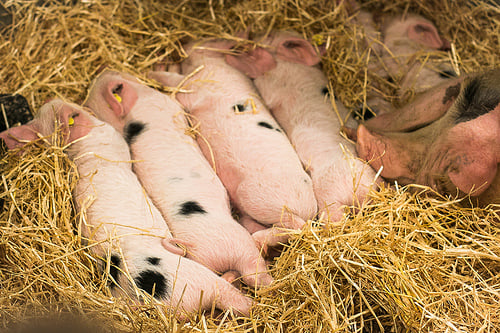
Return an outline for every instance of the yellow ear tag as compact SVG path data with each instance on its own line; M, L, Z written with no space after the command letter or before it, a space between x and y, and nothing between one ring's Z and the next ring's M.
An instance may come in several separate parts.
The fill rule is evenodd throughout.
M117 101L120 103L122 102L122 98L117 94L115 93L113 94Z
M312 40L316 45L320 46L324 43L323 41L323 37L321 35L317 34L312 36Z
M73 126L75 122L73 117L70 117L68 120L68 124L69 126Z

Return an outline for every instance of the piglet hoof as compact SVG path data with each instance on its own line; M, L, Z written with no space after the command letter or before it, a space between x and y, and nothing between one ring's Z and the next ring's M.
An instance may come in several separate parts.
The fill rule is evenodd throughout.
M269 250L265 237L267 235L263 235L263 232L259 231L253 233L252 236L258 249L260 252L262 257L267 257L267 255Z
M236 271L228 271L221 276L221 278L227 281L233 285L237 288L240 288L242 285L241 281L239 280L240 274Z

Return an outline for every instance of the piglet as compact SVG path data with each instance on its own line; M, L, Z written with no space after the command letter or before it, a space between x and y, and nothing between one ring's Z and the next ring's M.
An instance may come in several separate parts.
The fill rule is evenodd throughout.
M371 74L387 80L395 80L399 86L396 97L403 100L410 92L419 93L438 85L450 78L456 76L453 68L449 62L444 59L444 52L439 52L449 50L451 46L448 40L442 37L432 22L417 14L410 14L403 16L386 15L368 12L362 9L356 1L348 0L349 8L353 15L351 25L360 25L364 31L367 50L370 49L370 56L368 64L368 70ZM367 97L367 105L379 115L394 109L383 97L380 92L381 88L375 79L372 88Z
M414 14L410 14L404 17L382 17L383 21L381 31L385 47L383 53L382 58L389 75L402 77L398 94L401 97L411 90L418 93L440 84L451 77L455 77L456 75L450 63L431 56L424 62L419 61L417 56L424 52L431 55L431 52L444 51L448 51L451 47L450 42L441 36L432 22L419 15Z
M41 108L36 119L26 125L13 128L0 134L10 149L22 144L18 139L31 140L37 138L36 132L46 137L55 131L56 120L68 145L67 153L77 166L80 177L74 191L74 198L77 209L84 215L82 228L83 234L98 243L91 248L98 255L103 257L110 255L110 274L116 284L111 287L115 295L126 293L134 298L135 294L134 285L150 294L173 310L180 304L178 315L183 316L183 312L194 312L199 308L210 309L213 302L220 309L233 309L244 315L249 315L251 300L243 295L228 282L200 264L179 255L179 250L167 251L162 244L162 239L171 237L168 227L161 215L144 192L136 176L132 170L128 145L113 127L96 119L77 105L66 103L60 100L54 100Z
M265 39L263 43L269 45L274 58L260 57L253 51L239 55L226 55L227 62L252 77L263 99L270 109L274 117L285 131L311 176L320 212L325 212L333 220L338 221L343 215L342 205L356 205L365 199L367 193L375 181L375 173L367 164L356 158L354 145L340 136L341 123L339 118L345 119L348 114L347 110L339 101L330 101L328 97L328 80L321 70L315 66L320 60L319 56L312 45L307 41L290 32L277 32ZM276 61L276 67L266 72L267 61ZM340 116L335 111L331 103L335 103Z
M272 246L287 239L288 235L280 235L279 228L266 228L272 226L293 229L299 229L305 224L305 220L313 217L317 210L311 179L304 170L298 157L283 131L259 97L258 93L249 78L225 62L224 56L234 45L231 41L217 40L207 40L200 42L194 42L184 48L189 56L180 65L180 74L164 72L154 72L149 75L166 86L176 86L186 77L184 88L189 89L190 93L177 93L177 98L200 123L198 141L207 159L213 162L218 175L228 190L231 199L242 215L240 222L251 230L256 243L261 247ZM193 75L185 77L201 66L202 70ZM258 49L254 52L259 53L264 50Z
M175 237L187 247L187 256L217 272L238 271L243 277L243 281L250 286L261 286L271 284L272 278L266 271L267 267L249 233L232 218L228 197L225 188L208 162L204 157L194 139L187 134L188 125L181 106L168 96L141 83L134 76L106 70L96 79L87 99L86 104L102 119L113 125L124 137L129 145L133 159L137 161L133 167L139 179L169 225ZM165 247L170 245L165 240Z

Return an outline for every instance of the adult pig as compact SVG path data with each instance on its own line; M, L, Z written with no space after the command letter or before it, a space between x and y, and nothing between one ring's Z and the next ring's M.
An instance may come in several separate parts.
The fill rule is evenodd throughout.
M367 160L375 168L384 167L381 174L385 179L394 180L401 184L417 183L430 186L442 193L457 194L457 190L461 193L477 197L480 204L500 203L500 178L498 174L498 164L500 160L500 70L496 69L480 74L475 74L454 79L449 83L445 83L429 92L422 95L403 109L377 117L358 127L357 134L357 150L361 158Z
M227 62L243 72L250 74L264 101L270 109L272 114L284 130L295 148L303 164L307 166L313 185L320 212L324 212L333 220L338 220L342 217L344 205L355 205L364 200L369 189L375 181L375 172L366 164L356 157L355 146L340 136L341 123L339 118L346 119L348 115L347 109L338 101L331 101L327 98L328 90L328 79L316 65L320 60L319 56L312 45L307 41L290 32L276 32L261 42L269 46L274 58L260 57L252 51L239 55L226 55ZM263 69L267 66L266 61L275 61L277 65L266 73ZM340 115L337 115L331 103L334 103Z
M201 304L201 309L210 309L213 303L222 310L232 308L243 314L248 315L251 301L226 281L198 263L178 255L178 251L168 252L162 244L162 238L171 238L168 227L161 215L144 192L131 167L129 147L118 132L111 126L98 120L76 105L55 100L41 107L36 119L26 125L13 128L0 134L10 149L23 144L15 139L32 140L37 138L37 132L46 137L53 133L57 122L68 146L67 153L77 166L80 177L74 191L74 198L77 209L86 216L82 231L86 237L90 237L98 243L90 248L100 256L104 257L111 254L109 271L113 279L112 292L116 295L124 292L133 297L137 296L133 284L150 294L173 310L179 305L181 312L196 312Z
M193 43L185 47L188 57L180 65L180 74L161 72L155 72L150 75L165 85L176 86L182 79L200 66L204 66L202 70L188 78L183 87L190 89L191 93L178 93L177 98L200 123L198 141L206 157L214 162L217 173L228 190L230 197L242 215L240 222L253 231L257 222L263 225L294 229L299 229L305 224L305 220L313 217L317 211L317 205L314 195L311 179L304 170L298 157L289 141L260 98L251 80L239 71L225 62L224 53L228 53L234 44L229 41L219 40L205 41ZM252 235L259 246L274 245L287 239L287 235L278 236L280 229L274 228L261 228ZM264 51L258 48L257 53Z
M269 285L273 280L266 272L266 265L250 234L232 217L226 190L191 136L187 135L187 122L182 109L173 99L141 83L134 76L106 70L96 79L86 102L99 118L110 123L124 136L130 147L132 158L137 161L132 167L154 203L159 209L176 238L182 241L188 248L188 257L218 272L238 271L243 277L243 281L251 286Z

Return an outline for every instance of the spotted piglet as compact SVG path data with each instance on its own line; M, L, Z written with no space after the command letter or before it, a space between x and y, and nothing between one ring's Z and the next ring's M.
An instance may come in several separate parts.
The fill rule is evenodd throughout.
M113 125L125 138L129 145L133 159L137 161L133 167L139 179L167 222L175 237L187 246L187 256L217 272L237 271L241 274L244 282L252 287L267 285L272 282L271 276L266 273L266 265L250 234L232 218L227 192L214 171L201 152L195 140L187 134L187 121L180 105L168 96L141 83L133 76L107 70L96 79L88 97L86 104L103 120ZM167 239L164 246L172 246Z
M328 96L328 80L321 70L315 66L321 59L311 44L293 33L285 32L276 32L263 42L271 47L272 58L259 56L253 51L239 55L226 55L227 62L252 77L262 97L276 119L285 131L311 176L320 212L324 212L333 220L339 220L344 212L341 206L357 204L363 201L375 180L375 172L366 164L356 157L354 145L340 136L341 123ZM341 118L346 118L348 111L340 102L334 101ZM277 65L269 71L265 71L268 61L274 61Z
M200 264L179 255L179 249L172 246L168 252L162 244L162 239L172 237L167 225L161 215L144 192L131 166L129 148L119 133L111 126L98 120L76 105L54 100L41 108L36 119L26 125L13 128L0 134L10 149L21 144L15 139L34 140L38 131L45 137L53 133L56 119L67 142L72 144L67 147L68 156L75 161L80 177L74 191L74 199L78 210L86 215L82 227L83 234L97 242L92 248L99 256L105 257L111 255L109 272L116 283L111 288L115 295L124 293L135 297L134 285L150 294L174 310L179 303L181 311L191 312L196 311L200 305L202 309L210 309L214 301L218 308L227 309L232 308L242 314L248 315L251 304L251 300L243 295L228 282Z
M229 52L234 43L222 40L205 40L200 43L187 45L185 49L189 56L180 65L180 73L162 72L149 73L151 77L168 86L177 86L181 80L201 66L204 69L186 79L184 88L189 89L190 93L178 93L177 98L200 123L198 141L207 159L213 162L218 175L227 189L232 200L242 215L240 222L248 228L259 246L273 245L286 240L288 236L283 234L279 227L293 229L299 229L305 224L305 220L313 217L317 210L311 180L304 170L298 157L289 141L260 98L250 79L226 63L223 54ZM274 225L278 228L267 228Z

